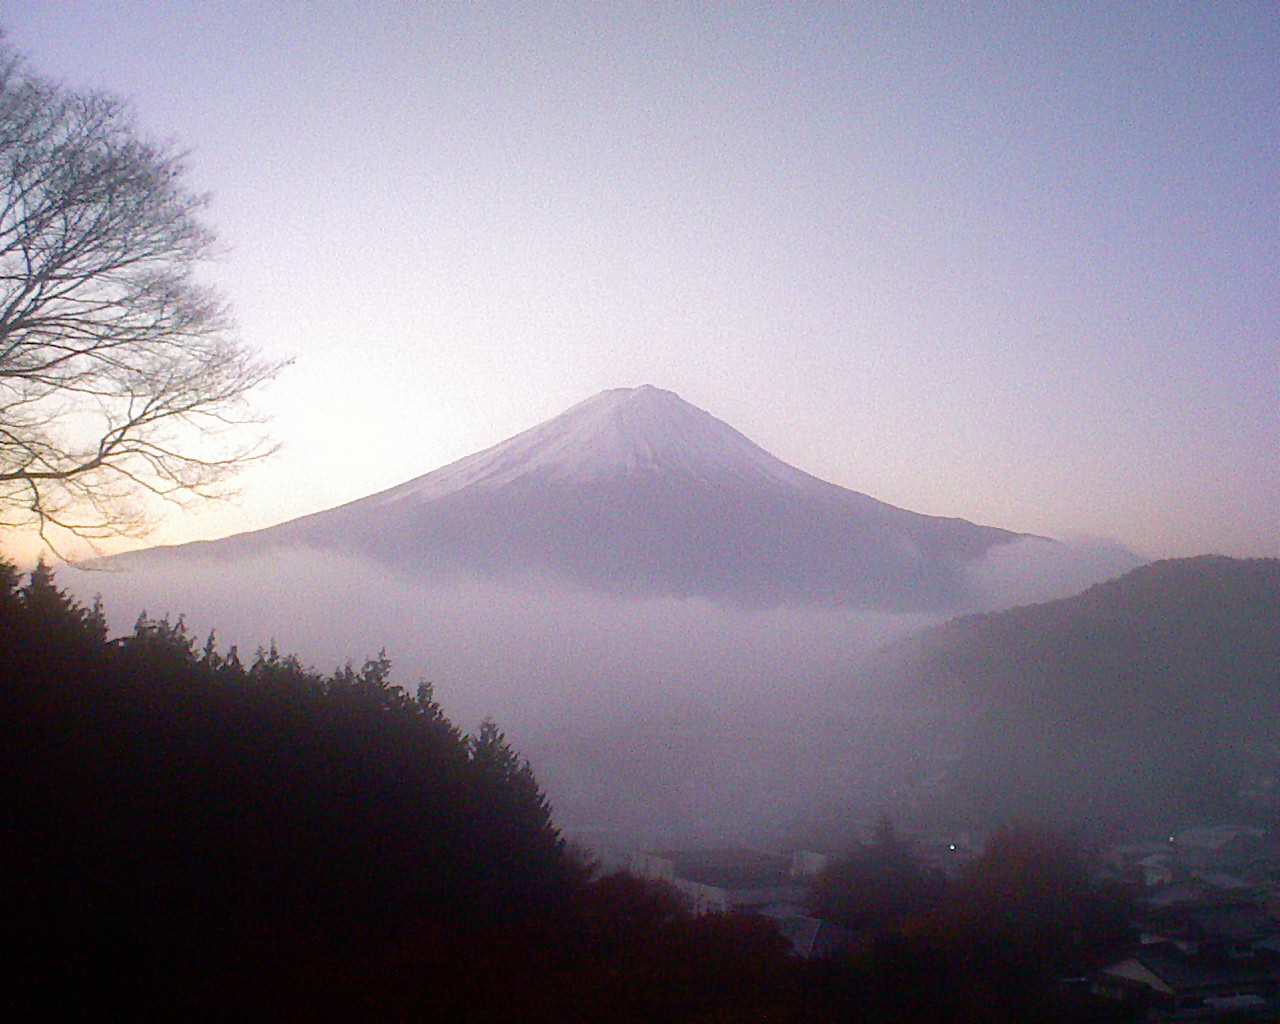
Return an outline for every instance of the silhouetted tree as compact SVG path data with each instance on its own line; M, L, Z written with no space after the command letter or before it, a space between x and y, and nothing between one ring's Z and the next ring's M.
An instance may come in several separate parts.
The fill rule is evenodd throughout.
M239 466L270 451L259 439L239 440L227 428L252 421L244 404L248 394L279 371L281 364L261 361L235 340L223 301L193 280L193 269L212 252L213 235L198 219L207 199L186 189L183 157L174 148L142 141L123 102L99 92L75 92L34 75L0 39L0 526L57 527L88 538L141 531L146 522L132 499L147 492L173 499L210 494Z
M18 610L28 627L38 623L40 628L27 639L28 651L41 653L47 659L61 661L78 656L88 647L101 644L106 639L106 622L100 603L96 602L92 609L87 610L57 586L53 570L42 557L31 572L26 583L17 590Z
M0 616L10 618L17 613L19 606L19 599L18 594L22 576L14 564L0 555Z
M991 837L981 857L968 867L949 898L942 917L945 928L964 936L973 952L1036 977L1083 971L1130 939L1128 905L1123 889L1095 881L1092 859L1083 845L1069 834L1051 827L1024 824L1003 827Z
M538 785L531 766L510 747L503 733L492 720L486 718L477 734L467 741L470 766L475 775L473 784L490 794L479 807L482 827L500 838L498 843L506 852L503 870L513 871L520 862L535 877L545 872L562 873L567 866L563 858L563 842L553 825L550 805Z
M485 719L478 734L470 739L469 750L472 764L483 778L501 786L511 797L526 823L542 828L549 826L551 819L550 806L539 789L530 763L520 757L508 744L504 734L491 719Z
M943 892L943 879L934 872L925 869L912 854L909 844L899 836L890 818L886 814L878 821L873 840L833 863L816 878L813 891L814 908L817 915L871 936L898 928L908 916L929 909L939 901Z

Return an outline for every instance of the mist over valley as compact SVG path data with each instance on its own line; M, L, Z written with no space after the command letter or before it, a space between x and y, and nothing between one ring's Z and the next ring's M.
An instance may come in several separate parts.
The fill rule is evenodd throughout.
M181 616L197 639L214 630L223 649L235 644L243 657L271 643L323 669L386 651L403 677L429 679L449 716L469 729L493 717L534 765L564 827L606 831L622 843L764 841L828 834L835 823L887 805L926 809L934 740L915 731L922 711L910 690L864 684L863 660L878 649L960 613L1067 595L1138 562L1124 550L1085 547L907 512L815 479L776 460L718 420L657 388L609 391L518 437L388 492L257 533L116 557L66 579L86 599L102 594L115 632L127 631L138 614Z

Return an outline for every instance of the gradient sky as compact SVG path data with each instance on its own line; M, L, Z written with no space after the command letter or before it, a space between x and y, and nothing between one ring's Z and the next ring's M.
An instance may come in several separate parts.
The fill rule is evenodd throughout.
M260 527L384 489L503 439L604 388L649 383L672 389L808 472L907 508L1043 534L1110 536L1146 555L1280 555L1280 13L1275 3L776 6L326 3L3 2L0 24L38 72L131 97L144 132L191 148L191 184L215 195L209 218L228 254L205 274L233 303L246 342L297 363L260 398L284 452L244 475L238 504L165 520L152 539L166 543Z

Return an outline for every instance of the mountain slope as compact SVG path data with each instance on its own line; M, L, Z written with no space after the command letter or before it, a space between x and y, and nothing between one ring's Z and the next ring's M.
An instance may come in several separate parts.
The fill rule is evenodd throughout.
M379 494L258 532L179 550L220 558L296 545L357 555L417 577L453 573L505 578L550 577L593 591L642 595L695 596L750 606L811 602L901 610L963 608L970 597L964 568L1022 535L961 520L916 514L818 479L778 460L726 424L667 391L648 386L606 391L502 443Z
M955 620L887 653L880 672L894 678L900 697L935 709L934 736L945 729L953 757L943 797L953 807L981 817L1015 815L1161 824L1187 818L1273 814L1280 809L1280 560L1204 557L1156 562L1063 600Z

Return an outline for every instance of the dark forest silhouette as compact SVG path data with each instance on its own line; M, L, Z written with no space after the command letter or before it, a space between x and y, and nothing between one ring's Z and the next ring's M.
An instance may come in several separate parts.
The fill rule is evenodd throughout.
M24 973L54 983L82 970L94 978L190 995L196 976L212 983L221 972L261 971L271 950L359 951L361 932L391 928L420 914L453 914L477 923L519 919L563 899L573 870L530 769L490 723L468 738L446 720L425 683L412 696L391 682L386 656L323 676L274 650L260 650L246 667L235 652L219 654L213 638L199 651L180 620L140 618L132 635L108 643L101 609L84 609L59 590L42 564L24 585L7 565L0 581L0 648L3 652L4 733L7 878L24 880L8 890L4 916L31 956Z

